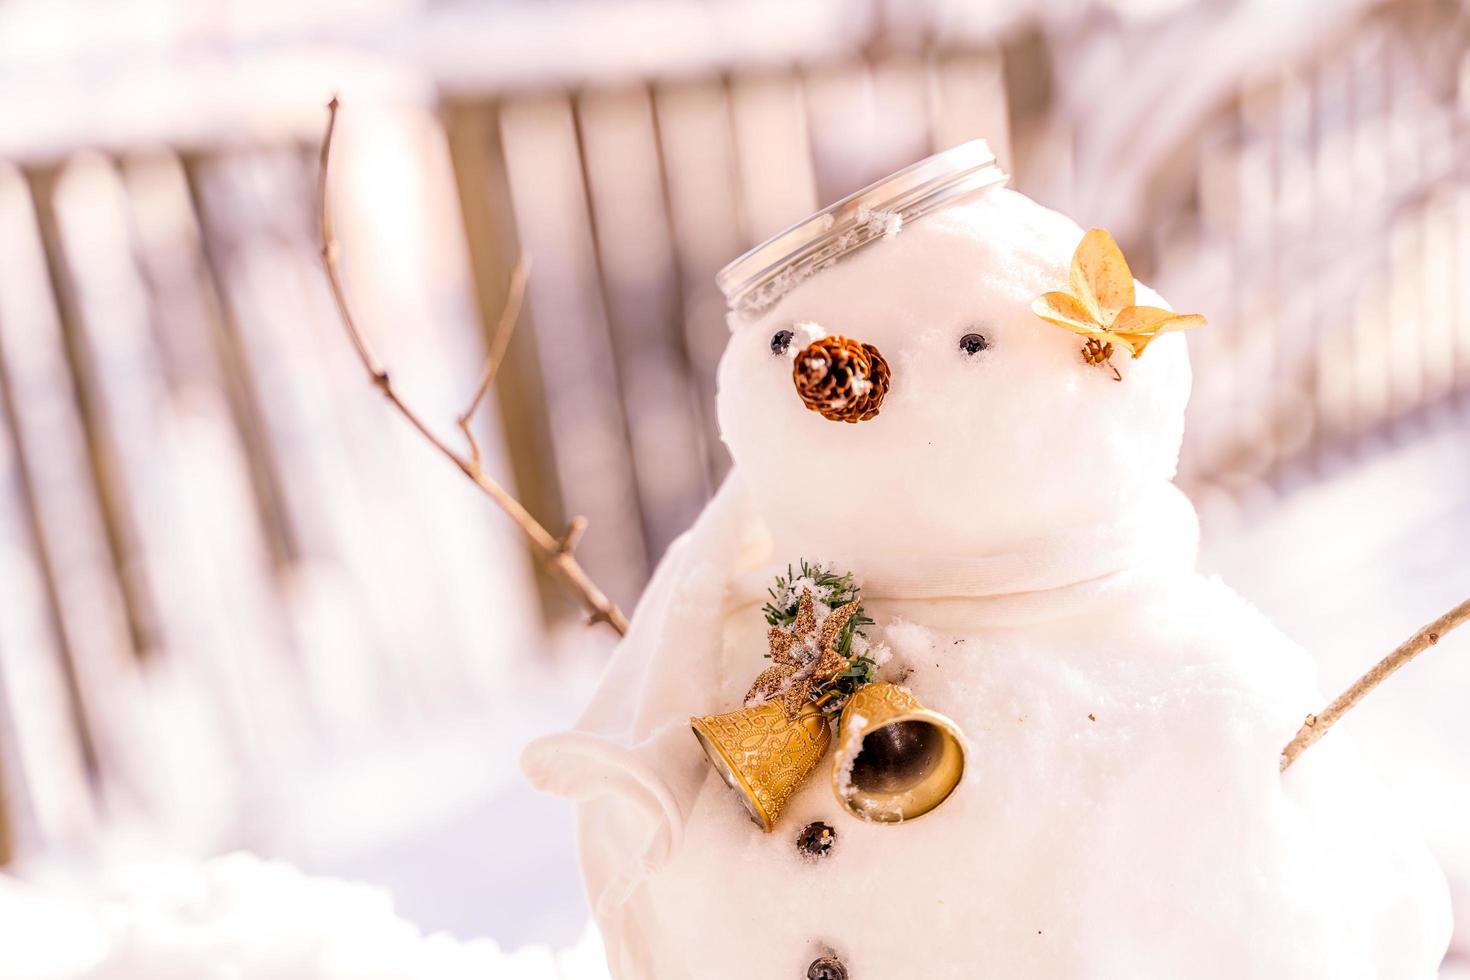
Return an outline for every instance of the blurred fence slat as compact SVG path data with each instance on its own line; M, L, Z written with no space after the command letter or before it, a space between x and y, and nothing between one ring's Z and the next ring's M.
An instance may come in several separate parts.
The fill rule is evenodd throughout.
M90 472L89 484L95 488L103 537L111 563L115 566L134 652L144 656L156 643L156 612L144 577L135 573L139 536L128 498L132 489L122 470L119 451L107 426L108 409L103 403L104 371L85 337L77 276L80 259L68 249L63 237L56 199L59 173L55 168L41 168L29 172L33 208L47 266L62 353L74 382L74 394Z
M575 109L596 248L599 276L622 397L647 554L657 555L691 523L712 490L707 464L706 427L692 377L682 324L681 293L665 207L656 130L649 91L641 87L589 94L578 100Z
M664 84L655 88L654 100L667 195L667 217L679 259L685 342L705 425L708 466L715 479L723 476L728 465L713 412L716 368L727 338L724 300L713 283L716 271L751 244L739 191L738 161L730 112L728 89L716 80Z
M204 347L189 359L196 381L222 393L248 460L247 472L252 484L252 497L272 560L280 569L300 555L300 545L288 512L279 460L269 447L261 392L247 365L247 353L240 320L225 287L227 265L222 244L205 230L203 159L195 153L157 164L156 179L164 185L154 192L166 200L155 203L156 213L173 216L169 247L174 265L182 268L182 280L174 282L169 292L158 291L154 297L162 317L186 316L179 329L166 331L170 338L181 332L192 341L165 340L172 350L182 342ZM141 179L141 165L134 165L135 179ZM156 265L144 256L145 269ZM181 307L190 313L176 313Z
M743 225L752 245L803 219L819 207L808 135L808 123L800 79L796 74L771 72L730 80L730 109L738 166L738 197L744 208Z
M4 358L0 357L0 508L0 596L4 597L0 626L0 778L0 815L7 850L38 848L78 837L95 827L91 791L97 765L90 724L84 713L70 659L63 650L53 574L39 536L38 515L29 493L32 482L22 471L22 461L10 436L17 413L6 377ZM0 228L0 259L14 254L5 244L9 228Z
M982 49L936 55L932 70L933 143L936 149L942 149L975 138L986 138L1001 167L1014 172L1010 141L1011 130L1001 55L997 51Z
M498 104L448 100L442 109L465 238L475 303L487 348L508 296L508 284L522 247L516 232ZM534 297L528 297L492 393L504 421L503 435L511 469L511 481L522 503L548 528L565 528L568 519L553 454L548 450L552 437L540 364ZM561 608L563 600L555 594L553 582L537 565L541 599L548 607Z
M137 664L111 548L106 535L74 383L55 308L55 300L29 187L5 173L0 178L7 287L0 294L0 366L10 440L23 490L22 499L42 557L40 566L59 625L59 656L74 697L73 712L82 749L98 779L102 798L110 803L149 801L156 787L137 737L144 729L138 709Z
M587 517L592 529L579 549L584 566L620 604L632 602L648 572L643 513L639 510L621 381L616 370L605 298L602 292L578 129L571 99L560 94L517 99L502 106L501 122L515 214L537 216L519 225L520 238L536 263L537 274L528 290L536 315L540 364L552 433L551 446L567 511Z

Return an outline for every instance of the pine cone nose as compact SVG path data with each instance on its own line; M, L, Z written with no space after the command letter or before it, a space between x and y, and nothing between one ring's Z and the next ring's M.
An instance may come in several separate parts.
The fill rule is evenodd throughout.
M816 340L798 353L793 364L793 380L797 393L807 407L830 420L856 423L876 416L890 386L890 372L886 361L875 346L843 337L832 336Z

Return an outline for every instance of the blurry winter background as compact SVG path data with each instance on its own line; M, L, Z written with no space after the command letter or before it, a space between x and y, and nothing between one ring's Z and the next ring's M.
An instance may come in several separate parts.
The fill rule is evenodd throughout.
M665 547L699 510L729 464L714 429L712 372L726 335L713 272L751 244L896 167L967 138L987 137L1021 190L1119 238L1140 277L1213 324L1191 338L1197 381L1180 480L1202 510L1206 566L1222 573L1319 656L1326 688L1336 690L1412 630L1470 592L1470 17L1446 0L1238 0L558 2L163 0L0 0L0 864L0 977L70 976L103 954L76 940L75 898L120 880L160 908L211 900L285 936L308 908L386 924L386 900L235 859L197 872L189 862L239 849L388 889L399 914L429 930L492 939L502 949L581 947L559 961L530 949L497 976L587 975L588 944L567 806L524 788L514 767L523 742L572 719L610 648L538 573L508 522L389 413L351 356L319 274L313 216L315 153L328 95L344 98L334 191L347 276L362 319L408 398L447 432L472 389L518 252L535 257L527 310L479 430L493 467L549 528L586 514L585 566L627 608ZM1458 637L1379 691L1352 719L1358 738L1395 793L1409 801L1454 879L1461 923L1452 958L1470 965L1470 656ZM26 938L47 938L37 960L16 960ZM251 904L253 882L288 898Z

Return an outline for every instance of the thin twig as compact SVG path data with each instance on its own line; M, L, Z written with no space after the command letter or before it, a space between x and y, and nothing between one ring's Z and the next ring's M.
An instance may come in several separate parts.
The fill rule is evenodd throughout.
M571 521L567 529L560 540L559 545L560 549L565 552L573 552L577 546L588 525L587 519L582 516L576 516Z
M1436 644L1449 632L1470 619L1470 598L1463 602L1418 631L1356 681L1343 693L1318 714L1308 716L1296 735L1284 748L1281 755L1280 768L1283 772L1308 748L1322 737L1346 713L1389 676L1426 649Z
M465 436L471 452L471 460L477 464L481 461L481 450L471 428L472 419L496 377L520 314L530 267L530 258L523 253L518 259L511 275L506 301L491 339L491 344L479 384L470 403L457 419L457 423Z
M318 215L322 240L321 253L326 276L341 321L365 370L390 404L442 455L451 461L515 522L546 567L567 586L587 612L591 623L605 623L622 636L629 626L623 612L596 586L575 558L574 547L586 522L580 518L573 521L564 535L558 538L539 523L514 496L483 471L477 452L470 458L461 455L442 440L396 393L388 374L358 326L349 308L338 265L339 247L333 231L327 194L330 154L339 105L335 96L328 104L328 117L321 149L318 188ZM498 358L492 358L468 412L473 412L493 377ZM497 337L508 332L507 328L497 331ZM520 293L513 280L512 289Z

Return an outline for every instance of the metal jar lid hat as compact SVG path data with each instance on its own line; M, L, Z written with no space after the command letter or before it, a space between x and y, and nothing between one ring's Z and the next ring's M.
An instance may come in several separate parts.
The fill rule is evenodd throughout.
M989 188L1003 184L1010 178L997 162L985 139L977 139L957 145L902 169L858 191L766 240L724 267L715 278L730 308L738 318L751 319L766 311L800 283L858 249L883 237L895 224L899 228L931 212L956 204Z

